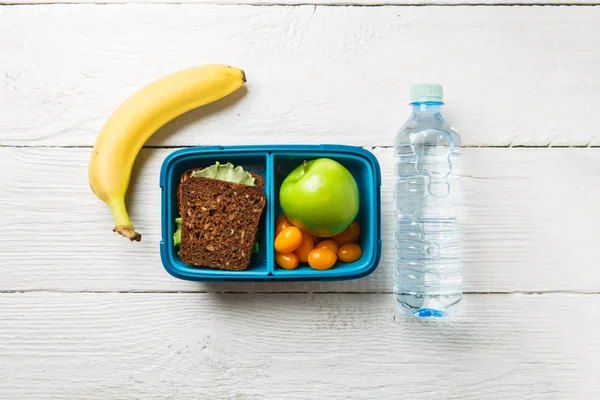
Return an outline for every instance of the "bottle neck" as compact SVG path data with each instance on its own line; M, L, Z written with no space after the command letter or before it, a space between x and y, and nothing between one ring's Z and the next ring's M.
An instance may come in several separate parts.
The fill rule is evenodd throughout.
M413 108L412 113L442 113L442 108L444 104L443 102L413 102L411 104Z

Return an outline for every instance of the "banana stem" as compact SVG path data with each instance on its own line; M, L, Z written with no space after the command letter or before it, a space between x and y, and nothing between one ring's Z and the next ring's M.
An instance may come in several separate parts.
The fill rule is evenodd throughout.
M109 202L109 206L112 212L115 223L115 228L112 230L133 241L140 241L142 236L135 231L131 222L128 215L125 204L125 198L120 199L114 199Z

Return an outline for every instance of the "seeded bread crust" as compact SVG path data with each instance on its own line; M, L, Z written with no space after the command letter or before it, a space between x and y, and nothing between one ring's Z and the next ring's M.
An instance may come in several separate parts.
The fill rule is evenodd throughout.
M248 267L255 236L257 232L260 219L266 203L266 198L263 192L265 179L259 175L252 173L256 180L256 187L206 178L191 178L191 169L182 176L179 188L179 209L182 220L180 255L182 262L191 265L229 270L243 270Z

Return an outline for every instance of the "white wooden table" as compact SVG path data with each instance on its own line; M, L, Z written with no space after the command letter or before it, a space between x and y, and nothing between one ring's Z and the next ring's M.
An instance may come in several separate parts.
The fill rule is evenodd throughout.
M0 399L600 399L600 148L600 4L595 0L578 0L579 6L556 6L569 1L551 0L369 0L218 0L179 4L181 0L2 0L0 7L0 301ZM378 271L364 279L340 283L202 284L175 280L162 269L158 252L160 229L158 172L162 160L177 147L242 143L343 143L365 146L379 158L383 172L384 255ZM439 81L446 88L447 114L463 135L464 222L464 304L457 317L442 321L417 321L394 318L391 233L392 139L410 111L407 104L409 84L422 81ZM183 116L158 132L139 156L130 193L131 217L144 240L132 244L112 233L109 210L92 194L87 181L87 164L96 134L113 109L142 85L177 69L214 62L241 66L248 75L247 88L227 99ZM540 3L546 6L501 6Z

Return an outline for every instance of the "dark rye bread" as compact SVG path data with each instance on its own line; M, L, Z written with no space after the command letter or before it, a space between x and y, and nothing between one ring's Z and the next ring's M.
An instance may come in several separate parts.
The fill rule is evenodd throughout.
M185 183L190 179L197 179L190 176L195 171L199 171L204 168L196 168L194 169L189 169L181 176L180 180L180 184L178 190L178 204L180 215L183 215L181 211L181 203L182 203L181 199L182 189ZM260 175L253 172L249 172L255 179L255 187L261 191L264 191L265 186L265 182L264 178Z
M179 190L179 209L182 220L180 255L182 262L193 265L228 270L243 270L248 267L255 236L257 232L260 218L266 203L266 198L263 192L264 186L264 179L256 174L257 182L262 186L251 186L206 178L182 177Z

